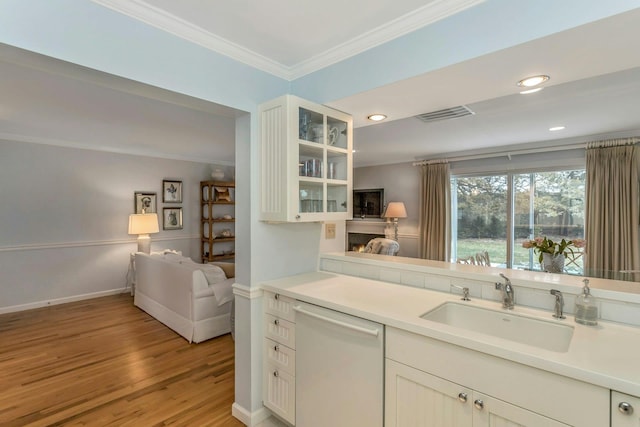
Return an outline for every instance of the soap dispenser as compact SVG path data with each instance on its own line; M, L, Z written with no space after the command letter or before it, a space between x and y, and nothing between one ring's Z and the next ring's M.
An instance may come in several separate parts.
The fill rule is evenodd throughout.
M598 309L596 298L590 294L589 281L588 279L583 279L584 286L583 289L583 293L576 298L575 307L576 305L575 318L576 322L584 325L593 326L597 325Z

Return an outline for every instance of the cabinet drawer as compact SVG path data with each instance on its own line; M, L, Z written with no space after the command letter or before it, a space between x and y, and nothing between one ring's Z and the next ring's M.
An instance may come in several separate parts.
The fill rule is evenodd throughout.
M264 357L267 363L294 376L295 376L295 351L286 346L265 337L264 342Z
M295 324L291 322L266 313L263 318L265 323L264 330L264 334L266 338L269 338L292 349L295 349Z
M269 363L264 362L263 393L263 402L265 406L290 423L295 425L295 377Z
M291 322L295 322L295 314L293 307L295 300L291 298L283 296L279 294L270 292L265 292L263 298L264 312L287 320Z

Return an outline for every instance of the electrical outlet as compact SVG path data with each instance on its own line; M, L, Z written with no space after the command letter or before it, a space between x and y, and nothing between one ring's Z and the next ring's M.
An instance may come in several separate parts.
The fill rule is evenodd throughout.
M335 239L336 235L336 224L334 223L328 223L326 224L325 225L325 239Z

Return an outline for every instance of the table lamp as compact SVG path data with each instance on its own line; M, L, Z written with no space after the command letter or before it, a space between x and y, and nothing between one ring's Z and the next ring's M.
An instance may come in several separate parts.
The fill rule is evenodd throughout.
M128 234L137 234L138 252L150 253L150 247L151 241L149 233L159 233L158 217L156 213L150 213L148 214L145 213L141 214L131 214L129 217L129 223Z
M405 206L403 202L390 202L387 207L383 216L389 221L389 219L393 219L394 229L394 240L397 241L398 239L398 218L406 218L407 214Z

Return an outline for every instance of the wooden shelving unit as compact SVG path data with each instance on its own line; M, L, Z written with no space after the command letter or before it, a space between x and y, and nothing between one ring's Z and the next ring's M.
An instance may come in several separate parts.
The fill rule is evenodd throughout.
M209 181L203 181L200 183L201 211L201 259L203 263L212 261L231 260L235 260L235 193L235 182ZM231 196L231 201L223 200L219 200L219 194L216 189L228 190ZM220 234L224 229L229 229L232 234L232 237L225 237ZM230 215L231 219L222 217L225 215Z

